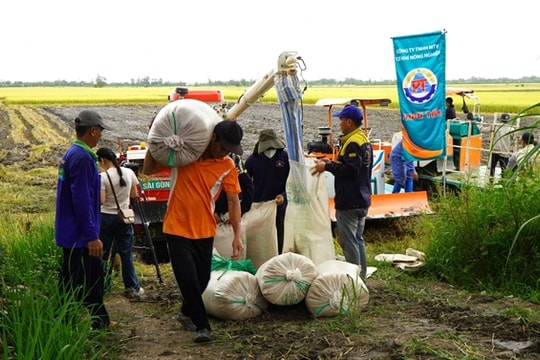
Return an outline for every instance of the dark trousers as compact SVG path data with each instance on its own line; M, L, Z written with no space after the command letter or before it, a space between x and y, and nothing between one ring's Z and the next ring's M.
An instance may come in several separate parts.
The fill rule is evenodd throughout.
M202 295L207 286L210 279L213 244L213 238L199 239L195 240L173 235L166 234L167 244L173 272L183 297L183 301L181 311L184 315L190 317L196 326L198 331L205 328L211 330L203 300Z
M60 276L60 286L67 292L72 292L77 300L82 301L92 316L92 327L95 329L101 329L109 326L110 320L103 301L104 293L104 271L102 258L90 256L88 252L88 248L63 248L63 261Z
M277 207L276 222L277 235L278 249L278 254L282 254L284 242L284 223L285 217L286 207L282 205L281 205Z
M491 160L490 175L492 178L495 174L495 170L498 163L499 164L502 173L506 168L508 163L509 158L497 153L492 153Z

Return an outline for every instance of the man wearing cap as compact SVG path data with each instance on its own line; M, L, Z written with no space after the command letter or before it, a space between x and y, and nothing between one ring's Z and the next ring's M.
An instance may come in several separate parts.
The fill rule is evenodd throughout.
M508 162L508 169L515 171L517 168L530 152L534 150L535 144L535 139L533 134L529 132L524 132L521 137L521 142L522 148L520 149L511 156Z
M277 207L276 221L278 254L282 254L284 241L284 221L287 204L286 187L287 180L290 170L289 157L285 148L285 144L278 138L273 129L265 129L260 132L258 141L255 145L253 153L246 159L246 169L253 181L254 188L253 199L254 202L263 202L275 200Z
M239 259L243 249L240 233L241 208L238 195L241 191L234 162L228 155L231 152L239 155L243 153L241 142L244 133L236 121L222 120L215 127L210 142L200 158L195 162L173 169L176 174L175 179L171 185L172 190L163 223L163 229L166 239L173 272L183 297L181 312L177 319L187 331L197 331L193 341L197 343L212 341L211 328L202 297L210 278L213 247L213 241L216 234L216 222L214 216L214 204L222 189L227 195L229 221L233 229L234 237L232 244L232 259ZM143 172L148 175L161 170L165 167L157 162L148 150L143 165Z
M339 233L338 241L343 251L346 261L360 266L362 280L366 279L367 263L364 240L362 236L368 211L371 204L371 179L373 156L373 152L370 142L360 127L363 119L363 115L360 109L354 105L346 105L341 111L331 116L340 118L340 127L343 134L340 138L340 150L336 162L325 159L317 161L312 171L314 175L328 171L334 175L336 220Z
M57 189L55 227L55 240L57 245L63 249L63 260L60 275L60 286L63 291L73 292L76 298L83 301L92 315L92 328L99 329L110 327L111 323L103 301L104 287L104 272L102 259L103 251L103 245L99 237L101 220L100 205L100 192L101 182L97 163L98 157L91 149L97 145L104 129L110 130L105 124L100 114L91 110L85 110L80 112L75 120L76 139L66 152L60 162Z

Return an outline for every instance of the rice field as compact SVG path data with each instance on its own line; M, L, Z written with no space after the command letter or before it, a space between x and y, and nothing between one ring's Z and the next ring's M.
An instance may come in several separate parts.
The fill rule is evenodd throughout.
M85 87L20 87L18 88L0 88L0 100L8 104L31 105L69 105L102 104L118 105L133 104L162 104L166 102L168 94L175 89L171 87L105 87L101 88ZM540 102L540 83L467 84L463 85L451 83L446 86L472 88L480 100L482 112L490 113L499 112L508 112L515 113ZM393 85L337 86L311 86L307 85L303 98L304 104L313 104L321 98L389 98L392 102L389 107L395 109L399 108L397 87ZM221 90L226 102L234 102L242 95L247 88L227 86L223 87L213 87L188 87L192 89ZM276 90L272 88L258 101L265 102L277 102ZM461 103L461 99L455 97L454 102L458 108Z

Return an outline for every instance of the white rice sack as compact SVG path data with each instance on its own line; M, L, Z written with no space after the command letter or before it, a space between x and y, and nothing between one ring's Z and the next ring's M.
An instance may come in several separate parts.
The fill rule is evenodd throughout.
M214 238L214 248L220 256L225 257L223 258L231 259L233 251L232 243L234 236L234 232L231 224L221 222L217 224L216 232L216 236ZM242 216L241 227L241 239L244 249L238 260L246 260L246 243L245 222Z
M278 255L277 232L276 224L277 206L275 199L263 202L253 202L249 211L243 215L245 222L246 246L246 258L252 260L253 264L257 268L270 259Z
M203 300L208 314L217 318L228 320L242 320L252 318L261 315L268 307L268 303L262 295L256 279L254 275L245 271L230 270L226 271L220 270L211 272L211 277L207 287L202 295Z
M262 293L266 300L275 305L292 305L300 303L305 297L312 282L317 276L316 268L314 262L306 256L290 252L275 256L268 260L259 267L255 275Z
M312 283L306 296L305 303L307 308L312 315L316 317L330 317L335 316L341 313L353 312L365 308L369 300L369 292L364 282L360 277L360 266L348 262L336 260L329 260L317 265L317 277Z
M284 242L283 251L292 251L309 257L316 265L328 260L336 258L329 214L328 193L326 181L326 176L312 176L310 172L314 164L313 160L307 159L305 164L290 160L290 171L287 181L287 195L289 200L285 215Z
M155 119L147 137L147 145L150 152L156 161L164 165L171 167L175 167L185 165L196 161L202 154L207 147L211 138L215 125L222 120L216 111L209 105L201 101L193 99L184 99L172 102L160 110Z

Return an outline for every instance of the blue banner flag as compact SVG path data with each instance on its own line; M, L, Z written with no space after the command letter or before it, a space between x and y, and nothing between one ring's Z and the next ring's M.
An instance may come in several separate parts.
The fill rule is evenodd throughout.
M446 84L445 80L446 52L445 31L436 32L392 38L394 47L394 57L396 70L398 97L403 128L403 159L412 161L437 159L446 156L446 135L445 98Z

